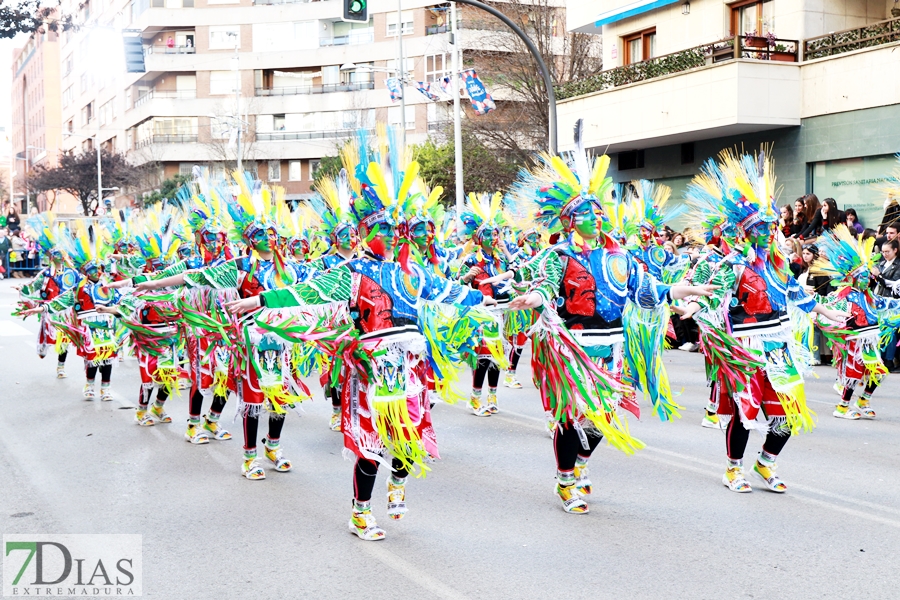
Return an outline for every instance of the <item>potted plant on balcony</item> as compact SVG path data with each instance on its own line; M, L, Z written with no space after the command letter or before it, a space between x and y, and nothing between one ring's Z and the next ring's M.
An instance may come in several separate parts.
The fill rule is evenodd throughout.
M744 47L753 48L766 48L768 44L766 37L759 37L754 29L753 31L745 32L744 36L743 45Z
M785 62L796 62L796 56L793 47L790 48L783 44L776 44L774 47L774 51L771 52L771 60Z

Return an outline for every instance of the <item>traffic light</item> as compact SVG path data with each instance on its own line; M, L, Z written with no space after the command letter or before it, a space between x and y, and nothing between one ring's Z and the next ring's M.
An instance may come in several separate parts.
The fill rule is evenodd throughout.
M343 16L341 20L349 22L357 22L368 23L367 0L343 0Z

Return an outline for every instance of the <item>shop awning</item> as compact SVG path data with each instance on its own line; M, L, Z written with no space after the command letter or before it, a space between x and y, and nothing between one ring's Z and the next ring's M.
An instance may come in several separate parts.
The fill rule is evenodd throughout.
M665 6L678 2L679 0L638 0L605 12L598 15L594 24L595 28L603 25L612 23Z

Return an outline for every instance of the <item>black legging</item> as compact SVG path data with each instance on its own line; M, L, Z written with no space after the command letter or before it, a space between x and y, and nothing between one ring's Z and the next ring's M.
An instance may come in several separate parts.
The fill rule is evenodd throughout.
M513 348L510 358L510 365L509 372L515 373L517 369L518 364L522 354L523 350L522 348Z
M112 364L106 364L99 366L90 365L86 366L86 379L93 382L96 377L97 372L99 369L101 376L101 382L107 384L111 381Z
M341 409L341 395L339 389L331 386L327 386L327 391L331 398L332 404L333 409Z
M375 483L378 469L378 463L362 458L358 458L356 464L354 471L354 497L357 502L370 502ZM408 473L399 459L393 457L392 462L392 468L394 473L397 478L403 478L407 477Z
M149 404L152 393L152 386L147 386L146 388L142 385L140 393L139 404L142 410L146 409ZM169 394L163 386L158 387L156 403L162 405L167 399Z
M245 443L244 447L245 451L255 450L257 446L257 440L259 424L259 415L254 416L248 415L244 419L244 435ZM278 417L270 415L268 419L268 435L266 439L276 441L280 440L281 435L285 420L284 416Z
M189 410L189 418L199 419L202 409L203 395L199 390L195 390L191 398ZM226 403L226 397L218 395L214 395L211 408L211 412L217 414L221 413Z
M489 387L494 388L498 387L500 372L499 367L490 359L483 358L478 360L476 368L473 372L473 387L480 390L484 385L485 375L487 375L488 383Z
M67 358L67 351L64 351L58 354L58 362L61 364L65 363Z
M585 449L574 425L568 423L564 424L560 423L556 429L554 437L554 447L558 471L573 471L577 458L588 459L602 440L602 434L592 429L583 430L586 435L589 448Z
M729 460L739 460L743 459L750 433L741 421L736 404L735 403L733 414L726 431L726 449ZM790 429L786 426L776 431L768 431L762 449L773 456L779 455L791 435Z
M849 403L852 398L856 385L856 379L852 383L846 386L843 391L842 398L845 402ZM879 383L875 381L870 381L866 387L864 393L867 397L871 396L875 389L878 387Z

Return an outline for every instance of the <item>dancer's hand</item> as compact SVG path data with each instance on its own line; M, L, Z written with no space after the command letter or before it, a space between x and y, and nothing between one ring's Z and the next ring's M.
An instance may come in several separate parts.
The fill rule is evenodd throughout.
M105 288L106 287L112 289L119 289L129 287L133 287L133 279L129 278L124 280L116 281L106 284Z
M480 282L481 285L490 285L513 278L513 274L510 270L492 277L485 279Z
M845 311L830 308L822 304L817 304L813 311L830 321L837 323L843 323L847 320L852 317L852 313Z
M134 285L136 291L152 291L158 289L158 285L156 281L151 280L147 280Z
M720 286L710 284L698 285L700 286L688 285L675 285L670 288L670 294L672 299L676 300L685 298L689 296L712 296L715 290L719 289Z
M537 308L543 305L543 297L535 291L531 293L523 296L520 296L512 300L509 304L509 308L512 310L521 310L531 308Z
M462 280L467 284L474 280L481 272L482 274L482 269L476 266L472 266L469 270L463 277Z
M691 302L683 307L680 318L684 320L692 318L702 307L698 302ZM676 307L672 306L673 310Z
M243 314L254 310L260 307L260 300L258 296L254 296L248 298L226 302L224 305L226 309L233 314Z
M39 314L45 311L45 306L41 305L30 309L25 310L20 313L20 316L25 317L35 314Z
M492 297L484 295L483 298L482 305L490 307L497 306L498 302Z

